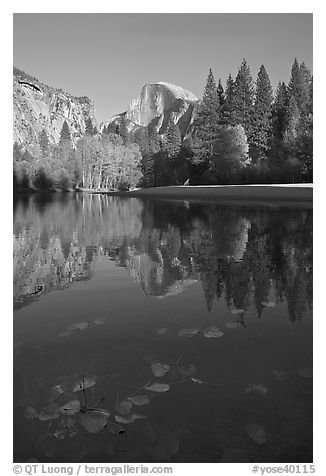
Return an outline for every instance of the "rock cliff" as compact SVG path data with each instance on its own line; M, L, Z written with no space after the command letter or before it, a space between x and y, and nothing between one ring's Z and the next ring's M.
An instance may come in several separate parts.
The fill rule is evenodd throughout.
M78 138L82 136L85 130L85 122L87 118L91 118L93 125L96 125L93 101L87 97L75 97L63 91L44 84L35 78L14 67L13 86L13 139L20 144L24 143L26 147L33 146L38 140L39 133L45 129L51 143L58 143L63 122L66 120L69 126L72 139L75 143Z
M126 111L113 117L108 121L99 125L102 131L106 126L112 129L123 122L128 132L132 134L141 127L155 128L159 134L163 134L170 119L179 127L183 138L187 135L193 121L193 114L194 108L198 100L195 95L191 92L178 86L164 82L160 82L152 84L145 84L142 89L139 98L132 100Z

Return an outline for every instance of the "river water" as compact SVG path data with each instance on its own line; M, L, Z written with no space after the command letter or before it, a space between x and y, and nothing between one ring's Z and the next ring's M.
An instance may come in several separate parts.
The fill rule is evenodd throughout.
M152 200L91 195L54 194L16 198L14 204L14 461L74 462L310 462L312 457L312 211L308 209Z

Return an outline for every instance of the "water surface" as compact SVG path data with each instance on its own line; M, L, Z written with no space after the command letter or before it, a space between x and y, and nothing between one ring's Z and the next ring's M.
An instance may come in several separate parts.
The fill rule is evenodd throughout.
M141 200L137 199L63 194L46 197L34 196L14 201L14 461L26 461L31 458L46 462L76 461L93 462L229 462L310 462L312 456L312 210L290 208L231 206L222 204ZM83 414L92 420L94 403L111 414L106 426L98 432L92 433L79 412L69 416L63 408L71 400L83 402L83 391L73 392L74 387L83 377L96 384L85 390L86 404ZM132 395L147 395L148 403L130 408L118 405ZM154 383L168 383L167 392L155 392L141 388ZM168 370L162 377L154 376L153 371L159 362ZM192 329L193 337L181 336L185 329ZM109 425L117 419L122 428Z

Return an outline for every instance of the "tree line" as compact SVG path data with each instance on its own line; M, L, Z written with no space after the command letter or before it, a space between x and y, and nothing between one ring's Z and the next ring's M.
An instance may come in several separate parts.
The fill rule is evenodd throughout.
M139 186L148 187L181 184L188 180L193 184L311 182L313 171L313 79L310 71L303 62L299 65L297 59L293 62L289 84L280 81L274 94L266 68L261 66L255 84L252 78L249 66L244 58L235 79L229 74L224 88L220 78L217 83L210 68L202 99L195 107L193 120L188 134L183 138L179 128L170 118L163 135L159 133L153 124L139 129L133 134L129 133L123 118L117 123L105 128L99 133L89 117L86 121L85 135L74 144L71 139L68 123L64 120L58 144L50 144L45 129L40 133L38 142L28 149L18 143L14 143L14 187L56 188L69 189L78 188L102 190L125 190Z

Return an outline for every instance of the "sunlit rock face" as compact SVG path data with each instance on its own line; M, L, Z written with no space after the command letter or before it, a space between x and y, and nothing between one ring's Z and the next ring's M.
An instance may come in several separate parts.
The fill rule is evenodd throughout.
M72 139L74 143L82 136L85 131L85 122L87 118L91 118L93 125L96 125L94 110L94 106L92 100L86 97L75 97L58 89L46 85L34 78L14 67L13 88L13 139L19 143L31 147L37 143L40 132L45 129L51 143L58 143L62 126L65 120L68 123Z
M101 124L101 128L116 124L124 119L128 132L133 132L142 127L150 127L154 128L161 134L165 132L168 123L170 119L179 126L182 136L186 136L193 121L193 115L194 107L198 101L195 95L191 92L178 86L164 82L160 82L152 84L145 84L142 89L139 98L131 101L126 112L113 117L111 120Z

